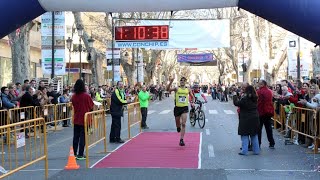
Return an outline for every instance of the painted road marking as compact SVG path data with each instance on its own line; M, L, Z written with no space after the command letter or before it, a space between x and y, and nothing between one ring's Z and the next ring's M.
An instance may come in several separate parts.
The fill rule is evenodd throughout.
M206 129L206 135L210 135L210 129Z
M172 110L165 110L159 113L160 114L167 114Z
M201 169L201 161L202 147L202 131L200 134L200 142L199 146L198 161L198 169Z
M209 110L209 114L218 114L217 110Z
M205 119L206 124L208 121L208 119Z
M224 110L225 114L236 114L231 110Z
M208 147L209 157L215 157L214 150L214 149L213 145L209 144Z
M153 110L150 110L149 112L148 110L148 115L151 114L152 114L157 111Z

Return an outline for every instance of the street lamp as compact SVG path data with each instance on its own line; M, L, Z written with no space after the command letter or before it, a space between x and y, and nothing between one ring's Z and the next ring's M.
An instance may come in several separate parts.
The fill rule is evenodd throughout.
M247 69L246 65L244 61L244 51L245 53L244 44L244 39L248 37L248 33L246 31L242 32L242 53L243 51L242 58L243 62L242 66L243 72L243 83L245 78L244 77L244 73L245 73Z
M79 39L79 44L78 48L80 56L79 55L80 59L80 70L79 79L82 79L82 62L81 58L82 48L81 40L83 36L83 28L80 24L77 28Z
M91 50L93 48L93 44L95 40L91 37L88 39L88 45Z
M236 47L234 46L231 47L232 53L232 60L234 63L235 59L235 53ZM239 73L238 72L240 71L237 71L236 73L237 77L236 75L237 79L237 82L239 82ZM237 64L237 66L238 66L238 65Z
M69 51L69 63L68 72L68 76L67 85L71 85L69 83L70 73L71 61L70 63L71 59L71 55L72 41L73 41L69 36L67 40L66 41L67 43L67 47Z
M140 61L138 60L134 61L136 62L137 68L137 85L139 82L139 71L138 68L139 70L139 65Z
M113 71L112 85L114 85L115 84L114 79L115 81L114 70L114 65L115 67L114 60L114 52L115 46L114 48L115 42L115 28L117 21L119 24L120 25L121 25L120 22L123 22L123 24L127 24L126 23L125 21L121 19L117 19L116 17L113 17L113 13L109 13L109 14L111 18L111 26L112 32L111 30L112 38L112 42L111 46L112 50L112 73Z
M137 65L137 85L139 82L139 66L140 62L139 53L139 48L137 48L136 51L137 55L136 56L136 61L135 61Z
M87 60L90 61L91 59L91 51L93 47L93 44L95 40L91 37L88 39L88 44L89 50Z

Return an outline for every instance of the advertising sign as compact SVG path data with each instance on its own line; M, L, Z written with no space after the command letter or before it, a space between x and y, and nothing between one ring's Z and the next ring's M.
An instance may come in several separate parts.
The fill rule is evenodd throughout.
M169 26L169 40L163 40L160 38L156 38L157 41L152 40L144 40L146 41L138 40L132 40L134 38L129 38L133 41L116 41L115 46L117 48L140 48L163 49L182 49L189 48L210 49L217 48L230 47L230 19L216 20L173 20L141 20L137 21L138 25L136 26L149 26L154 27L166 25ZM123 38L131 36L135 34L134 32L127 32L127 34L122 34ZM158 31L154 31L156 35Z
M54 31L54 69L55 75L65 75L66 71L65 54L65 12L55 12ZM43 74L48 75L50 75L52 70L52 13L50 12L46 12L48 13L44 13L41 17L42 21L41 26L41 38L42 44L41 48L42 60L42 70Z
M202 63L209 62L213 61L213 54L211 53L204 53L202 54L178 54L177 56L177 60L178 62L191 63Z

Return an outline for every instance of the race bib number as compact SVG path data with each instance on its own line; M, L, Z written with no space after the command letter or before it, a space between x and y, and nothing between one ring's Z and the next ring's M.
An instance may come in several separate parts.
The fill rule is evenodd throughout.
M186 97L184 96L179 96L179 103L185 103L186 101Z

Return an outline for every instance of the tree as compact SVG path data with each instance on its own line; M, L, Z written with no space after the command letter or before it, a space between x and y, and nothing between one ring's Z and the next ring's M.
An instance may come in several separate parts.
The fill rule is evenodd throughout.
M209 80L209 83L216 83L216 78L217 80L219 76L219 72L216 71L217 67L207 67L203 68L205 73L206 73L207 76Z
M176 60L177 59L177 55L176 51L170 51L168 50L161 53L161 57L160 61L161 67L159 71L158 77L159 81L159 83L162 83L162 76L166 77L165 78L164 80L165 82L170 79L168 78L171 76L173 77L175 72L174 71L176 67L178 64Z
M8 35L10 44L11 45L12 65L12 82L20 82L24 80L25 79L29 79L30 77L30 31L35 24L35 22L31 21L17 29L16 31L12 32Z
M90 37L89 36L86 30L82 19L81 14L80 12L73 12L76 26L80 26L84 27L84 31L83 34L82 39L87 50L90 50L90 52L88 52L91 56L90 60L88 60L92 68L91 70L92 72L92 77L91 82L96 85L99 85L99 83L97 71L97 60L102 58L100 57L104 55L96 49L96 48L93 47L91 50L89 47L89 41L88 41Z
M152 50L151 52L144 49L142 49L143 55L144 58L143 58L146 65L145 67L146 77L146 84L150 84L152 79L155 74L155 71L157 62L159 62L161 58L161 52L162 54L163 50Z
M175 68L175 72L177 76L177 79L179 80L182 78L180 77L185 77L189 80L188 76L189 77L190 77L192 73L190 66L184 65L180 66L176 66Z

